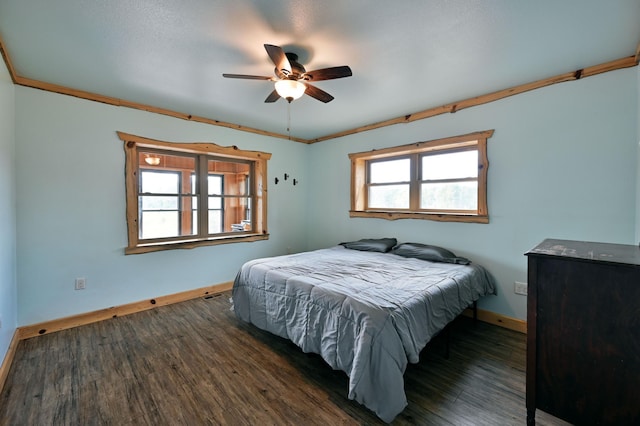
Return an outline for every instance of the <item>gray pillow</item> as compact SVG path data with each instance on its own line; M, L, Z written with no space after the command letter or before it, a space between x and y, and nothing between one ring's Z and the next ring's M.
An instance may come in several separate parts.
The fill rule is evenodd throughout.
M380 239L362 239L357 241L347 242L343 242L339 244L349 249L364 251L380 252L384 253L388 252L397 244L397 240L394 238L382 238Z
M471 263L468 259L462 257L458 257L452 252L444 248L436 246L417 243L403 243L394 247L390 253L409 258L415 258L428 261L460 264L467 265Z

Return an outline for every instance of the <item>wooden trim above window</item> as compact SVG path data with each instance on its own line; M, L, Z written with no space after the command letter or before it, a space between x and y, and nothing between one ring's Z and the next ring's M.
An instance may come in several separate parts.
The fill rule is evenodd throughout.
M357 153L352 153L348 154L350 159L364 158L368 160L375 159L379 159L389 157L397 157L418 152L423 152L434 151L440 149L445 145L447 149L462 147L473 145L478 141L490 138L493 134L495 130L488 130L468 134L427 141L413 143L405 145L380 149L375 149L368 151Z
M173 151L200 154L216 154L227 158L246 159L260 159L269 160L272 154L259 151L252 151L242 150L235 146L229 146L225 147L212 143L204 143L200 142L196 143L181 143L161 141L134 135L118 131L117 133L120 139L127 143L127 148L141 147L146 148L163 148Z

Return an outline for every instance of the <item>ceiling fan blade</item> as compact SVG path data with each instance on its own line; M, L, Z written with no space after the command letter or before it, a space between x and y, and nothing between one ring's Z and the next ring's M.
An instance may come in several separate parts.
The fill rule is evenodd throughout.
M273 45L263 44L269 56L275 65L277 70L287 75L291 74L292 70L290 63L285 53L281 47Z
M305 83L306 87L305 94L306 94L322 102L327 103L333 100L335 98L328 93L318 88L307 83Z
M279 98L280 100L280 95L278 94L276 90L273 90L264 101L266 103L271 103L276 102Z
M272 77L262 76L247 75L239 74L225 74L227 73L221 75L226 78L246 79L261 80L272 80Z
M334 79L342 78L352 76L352 72L349 66L336 66L338 67L333 67L310 71L304 74L304 79L312 81L318 81Z

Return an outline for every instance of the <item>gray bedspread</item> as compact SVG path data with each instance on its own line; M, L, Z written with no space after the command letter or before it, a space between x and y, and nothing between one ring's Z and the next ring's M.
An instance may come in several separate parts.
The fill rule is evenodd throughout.
M408 362L418 363L420 352L430 339L474 301L487 294L495 293L494 281L484 268L476 264L460 265L406 258L387 253L364 252L337 247L246 262L238 273L233 289L233 307L237 317L262 329L291 340L305 352L318 353L332 368L344 371L349 377L349 397L371 409L384 421L390 422L407 406L403 376Z

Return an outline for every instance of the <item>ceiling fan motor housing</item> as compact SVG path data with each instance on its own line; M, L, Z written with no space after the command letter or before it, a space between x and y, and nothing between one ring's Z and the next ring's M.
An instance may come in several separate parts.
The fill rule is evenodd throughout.
M285 53L291 67L291 72L292 73L288 74L277 68L274 70L277 77L281 79L286 79L297 80L301 79L306 72L306 68L298 62L298 55L294 53L290 52Z

